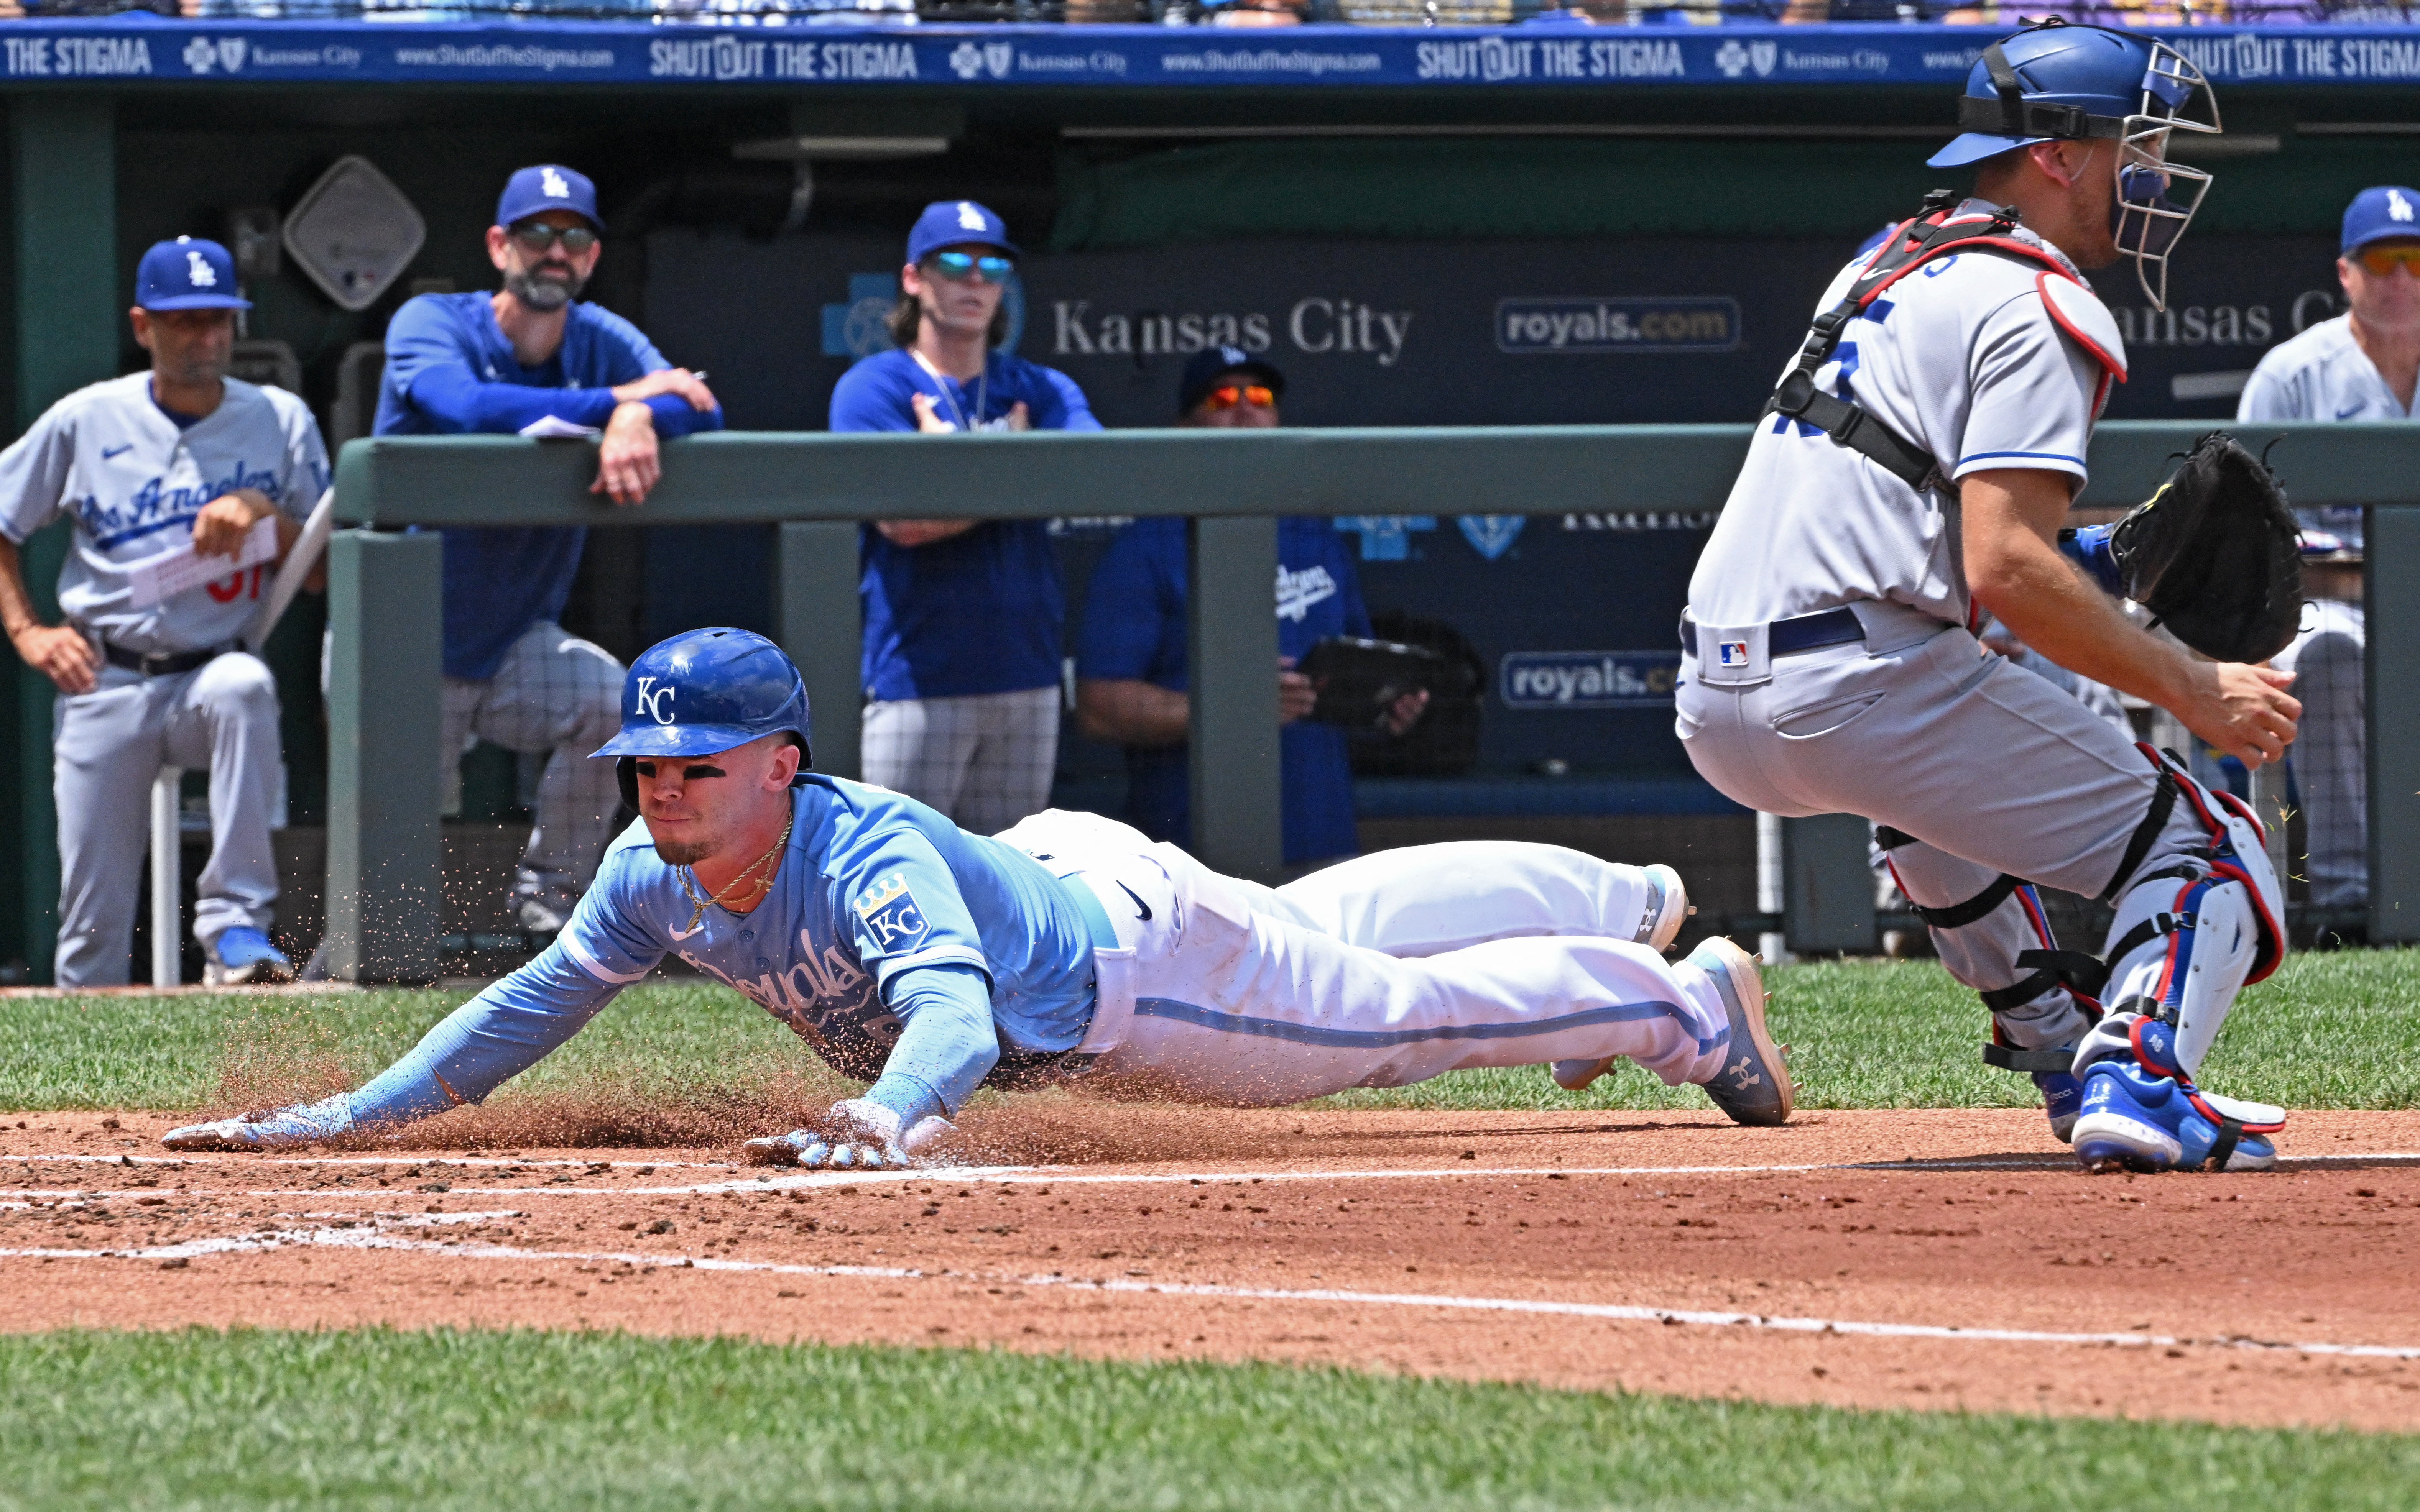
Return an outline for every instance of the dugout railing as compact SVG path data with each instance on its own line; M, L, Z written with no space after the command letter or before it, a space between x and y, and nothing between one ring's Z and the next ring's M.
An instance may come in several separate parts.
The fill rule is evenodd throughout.
M815 766L854 776L859 740L858 522L888 518L1169 516L1191 518L1191 775L1198 850L1207 864L1233 874L1271 877L1280 865L1276 622L1269 609L1280 516L1388 512L1536 514L1718 510L1737 471L1750 429L1741 424L1426 429L1162 430L966 436L942 442L918 436L724 433L668 444L662 483L644 507L616 509L587 492L596 466L592 445L497 437L386 438L348 443L337 467L330 575L329 756L325 965L344 980L432 980L439 958L441 538L444 527L774 524L770 561L732 561L731 574L770 573L777 638L802 669L814 708ZM2370 505L2367 563L2370 941L2420 940L2420 687L2391 670L2419 663L2420 557L2420 440L2407 425L2260 425L2248 438L2288 437L2275 458L2297 504ZM1857 918L1850 879L1865 873L1862 826L1824 819L1793 822L1785 911ZM2133 422L2101 426L2083 507L2137 502L2207 423ZM1785 925L1792 938L1821 943L1834 926L1812 916Z

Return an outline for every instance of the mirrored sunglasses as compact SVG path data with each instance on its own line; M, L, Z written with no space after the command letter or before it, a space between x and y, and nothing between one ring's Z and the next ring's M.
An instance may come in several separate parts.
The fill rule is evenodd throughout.
M510 228L510 234L518 242L533 254L544 254L559 242L566 253L576 256L597 245L600 239L597 232L584 224L560 228L541 222L531 221L519 224Z
M1225 384L1214 388L1206 393L1202 403L1214 411L1229 409L1244 404L1264 409L1275 407L1276 396L1272 387L1260 384L1244 385Z
M2357 255L2358 261L2371 275L2382 277L2391 274L2398 265L2413 277L2420 277L2420 243L2387 246L2375 245L2362 249Z
M929 259L930 268L948 280L962 282L974 276L988 284L1001 284L1008 278L1015 266L1010 258L997 255L978 255L961 252L950 251L934 254Z

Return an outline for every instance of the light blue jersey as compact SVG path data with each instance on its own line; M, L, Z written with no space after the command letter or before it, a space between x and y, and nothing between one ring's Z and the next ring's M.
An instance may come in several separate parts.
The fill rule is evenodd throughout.
M404 1058L351 1098L352 1118L361 1125L403 1121L484 1096L568 1039L625 986L644 977L669 953L731 986L781 1019L844 1075L876 1083L873 1095L909 1117L955 1108L986 1078L1012 1083L1080 1042L1094 1008L1092 949L1108 926L1023 851L961 830L923 804L884 789L811 774L793 794L795 824L769 894L746 915L695 904L705 895L689 871L661 861L641 822L616 840L554 946L454 1012Z

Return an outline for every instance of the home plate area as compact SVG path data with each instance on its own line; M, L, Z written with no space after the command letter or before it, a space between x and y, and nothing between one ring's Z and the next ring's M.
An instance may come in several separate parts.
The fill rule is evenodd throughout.
M1280 1359L1435 1375L1800 1402L2404 1427L2420 1410L2420 1292L2388 1282L2420 1262L2420 1113L2298 1113L2276 1172L2087 1178L2028 1111L1806 1111L1782 1130L1738 1130L1714 1114L1250 1113L1064 1106L1033 1116L1025 1162L920 1171L807 1173L741 1166L731 1149L476 1149L431 1125L424 1148L380 1147L280 1156L162 1157L156 1138L181 1115L32 1114L0 1136L0 1326L528 1326L1001 1348L1105 1357Z

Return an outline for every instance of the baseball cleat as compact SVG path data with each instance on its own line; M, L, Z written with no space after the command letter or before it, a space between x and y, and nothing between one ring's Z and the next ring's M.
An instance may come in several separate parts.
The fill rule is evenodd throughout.
M1783 1056L1769 1036L1764 1017L1765 995L1755 958L1725 936L1711 936L1697 947L1684 963L1704 972L1722 1002L1729 1024L1729 1041L1722 1066L1704 1086L1709 1096L1731 1119L1744 1125L1773 1126L1786 1122L1794 1105L1794 1089Z
M2078 1161L2092 1172L2128 1170L2155 1173L2178 1169L2265 1170L2275 1165L2274 1144L2268 1136L2283 1124L2283 1110L2215 1096L2174 1077L2152 1075L2137 1064L2114 1059L2095 1063L2086 1072L2082 1110L2072 1133Z
M246 926L230 926L205 943L204 984L211 986L290 982L295 974L290 960L275 948L264 932Z
M1642 869L1650 887L1650 897L1637 939L1661 953L1668 950L1691 911L1684 884L1674 868L1656 862Z
M2031 1079L2043 1095L2045 1109L2053 1135L2064 1143L2072 1143L2074 1127L2082 1110L2084 1092L2083 1081L2071 1072L2035 1072Z

